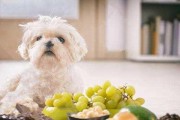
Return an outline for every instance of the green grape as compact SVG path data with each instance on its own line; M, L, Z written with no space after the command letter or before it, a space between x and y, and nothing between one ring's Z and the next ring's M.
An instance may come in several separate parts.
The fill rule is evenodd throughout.
M87 87L86 94L89 98L94 94L94 92L92 87L89 87L88 89Z
M135 93L135 88L132 86L127 86L125 90L125 91L129 96L133 96Z
M62 93L62 95L63 99L67 102L72 100L72 94L68 93Z
M98 90L102 89L101 86L97 85L93 87L93 91L97 93L98 91Z
M117 88L116 90L116 87L112 86L109 86L106 90L106 94L108 97L113 96L116 92Z
M110 100L105 103L107 104L105 104L107 109L115 109L117 105L117 101L116 103L114 100Z
M62 94L60 93L55 93L53 96L54 101L56 99L58 99L62 97Z
M79 97L83 96L83 94L81 93L75 93L73 96L73 100L76 102L78 102Z
M65 95L72 97L72 93L64 92L61 94L63 95L67 96Z
M87 103L79 101L75 104L77 110L80 111L82 111L88 107Z
M82 97L79 97L78 101L86 103L88 103L88 99L84 96L80 96Z
M126 105L125 101L121 101L117 104L117 108L120 109L126 106Z
M121 90L117 89L116 92L116 94L122 95L122 94Z
M53 104L55 108L56 107L64 107L66 102L63 98L62 99L58 99L54 100Z
M137 101L133 101L135 102L135 105L140 106L142 105Z
M68 108L73 108L74 106L73 102L71 101L67 102L66 101L65 107Z
M104 97L106 97L106 93L105 90L101 89L99 90L98 91L96 95Z
M104 103L105 101L104 97L100 96L96 96L92 97L92 99L93 104L95 102L99 102Z
M102 89L106 90L110 85L111 87L111 85L110 81L105 81L103 85L102 84Z
M65 96L71 98L72 98L72 94L71 93L63 92L62 94L63 98Z
M134 100L130 98L129 97L126 101L126 105L136 105Z
M94 102L93 105L94 106L92 107L99 106L103 109L106 109L106 106L101 102Z
M142 98L137 98L136 100L135 98L135 103L138 105L143 105L145 102L146 101Z
M72 98L69 96L63 96L63 98L64 98L66 102L72 101Z
M118 103L121 99L122 97L122 95L117 93L116 92L113 96L109 97L109 100L113 100Z
M42 111L42 112L44 115L49 117L50 119L48 120L68 120L68 118L67 113L73 113L77 111L75 108L64 108L60 109L56 107L45 107ZM38 117L38 119L36 115L35 118L34 116L31 120L34 118L36 120L45 120L43 118L45 117L40 117L42 118ZM19 120L21 119L22 120L20 117Z
M49 107L53 107L53 103L54 99L52 98L47 98L45 102L45 105Z

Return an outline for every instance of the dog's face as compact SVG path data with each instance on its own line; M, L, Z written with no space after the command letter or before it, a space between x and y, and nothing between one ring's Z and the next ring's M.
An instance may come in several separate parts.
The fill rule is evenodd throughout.
M70 25L66 23L66 21L58 17L51 18L46 16L41 16L37 21L28 23L25 25L23 25L24 29L24 34L23 38L22 43L18 48L19 51L21 56L25 59L29 59L31 63L40 69L46 69L60 67L58 66L64 67L72 64L80 60L87 52L87 50L86 45L84 40L76 30L75 28L74 28Z

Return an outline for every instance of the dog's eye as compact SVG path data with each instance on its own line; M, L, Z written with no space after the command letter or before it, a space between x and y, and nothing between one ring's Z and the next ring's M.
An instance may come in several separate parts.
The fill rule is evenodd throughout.
M38 41L43 37L41 36L39 36L35 39Z
M66 42L65 41L62 37L58 37L59 41L62 43Z

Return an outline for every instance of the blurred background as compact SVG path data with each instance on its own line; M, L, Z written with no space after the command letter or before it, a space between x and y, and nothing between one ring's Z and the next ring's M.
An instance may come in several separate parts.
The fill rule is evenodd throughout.
M129 84L134 85L137 91L137 96L145 97L146 101L145 106L152 110L160 116L168 112L180 114L180 96L178 95L180 90L180 21L180 0L0 0L0 79L4 82L4 78L21 71L27 66L27 62L24 63L17 52L17 48L20 43L22 35L22 30L19 26L19 24L23 24L36 19L38 15L59 16L65 19L76 28L86 41L89 51L83 62L77 63L92 77L86 77L86 86L89 86L101 83L106 80L110 80L114 84Z
M179 11L180 13L180 2L175 0L103 0L45 0L47 1L40 0L36 1L34 0L30 1L26 0L0 0L0 29L1 37L0 35L1 42L0 49L0 59L13 60L19 60L21 59L16 50L20 42L22 34L22 31L18 24L23 24L36 19L38 15L59 16L63 18L68 20L68 22L77 28L77 29L85 39L87 43L89 51L86 57L86 60L103 60L107 59L114 60L114 59L119 60L126 59L142 61L180 61L180 46L179 27L179 23L178 19L180 18Z

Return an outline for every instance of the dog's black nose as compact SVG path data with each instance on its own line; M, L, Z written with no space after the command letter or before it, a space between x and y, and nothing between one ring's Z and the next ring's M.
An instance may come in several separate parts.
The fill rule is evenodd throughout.
M55 45L50 41L49 40L46 44L46 47L49 48L53 47Z

